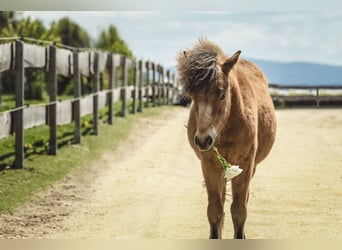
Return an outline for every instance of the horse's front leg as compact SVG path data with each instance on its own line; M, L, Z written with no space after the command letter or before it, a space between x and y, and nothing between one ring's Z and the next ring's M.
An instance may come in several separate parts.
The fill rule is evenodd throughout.
M249 196L249 186L252 175L251 170L252 172L253 167L251 164L247 164L248 167L245 167L243 172L232 180L232 196L233 200L231 206L231 215L234 227L234 239L246 239L245 232L245 224L247 216L247 207Z
M210 232L209 239L221 239L222 231L224 220L224 206L226 191L226 180L224 177L224 173L222 167L217 166L217 162L214 160L202 160L202 168L207 189L208 197L208 202L207 215L210 226Z

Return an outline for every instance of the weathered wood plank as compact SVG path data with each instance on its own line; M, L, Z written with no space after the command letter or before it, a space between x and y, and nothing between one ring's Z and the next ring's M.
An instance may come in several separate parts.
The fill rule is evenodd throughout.
M178 93L179 88L178 83L176 80L176 75L174 72L172 75L172 84L173 88L172 95L172 104L173 104L177 103Z
M1 114L0 115L0 139L3 138L8 137L10 135L11 131L11 114L10 112L6 112Z
M121 90L120 88L116 88L115 90L114 88L113 95L113 101L114 103L120 100L121 96Z
M73 64L73 58L72 53L70 50L58 48L56 50L56 73L64 76L68 76L73 73L73 69L71 69L71 65Z
M103 72L105 70L107 63L108 57L108 53L104 51L97 51L99 57L98 61L99 59L98 66L98 70L99 72Z
M12 51L11 46L13 46L13 45L12 41L11 43L0 44L0 73L10 69L11 67L12 55Z
M88 77L91 75L90 63L91 59L91 54L87 51L83 51L79 52L75 52L73 53L78 53L78 63L79 73ZM74 68L75 70L75 66L74 64ZM75 65L75 62L74 63Z
M42 46L35 45L33 44L23 43L24 49L24 68L41 68L46 67L46 62L47 62L46 58L47 52L47 48Z
M120 65L122 60L123 55L119 54L113 54L113 63L116 67Z
M80 102L81 108L81 117L86 116L84 115L91 114L93 111L93 97L91 96L86 96L82 98L81 98Z
M32 128L33 127L43 125L46 123L46 118L45 120L46 114L46 110L45 106L31 106L24 110L24 129Z
M98 109L102 109L105 108L106 105L108 100L107 99L107 91L99 91L98 94Z
M72 100L64 100L62 101L57 103L57 124L60 125L68 124L72 122Z

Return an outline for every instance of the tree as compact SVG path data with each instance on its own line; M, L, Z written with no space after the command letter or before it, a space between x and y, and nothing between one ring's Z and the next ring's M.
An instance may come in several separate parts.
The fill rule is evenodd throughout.
M7 37L16 36L22 36L42 40L60 42L61 40L59 36L55 34L53 29L47 29L44 25L42 21L38 19L32 21L30 17L29 17L21 19L17 22L7 22L7 26L1 29L0 34L2 36L9 36Z
M73 22L72 22L69 18L65 17L61 19L56 23L54 21L51 26L51 30L58 36L60 37L63 44L75 47L90 47L90 37L88 34L82 27L77 24Z
M18 15L20 15L20 13L13 11L0 11L0 30L1 30L10 26L10 25L15 26L18 21Z
M133 55L131 51L127 45L121 37L120 37L118 32L115 26L111 25L110 25L107 30L103 30L100 34L99 38L96 44L96 47L110 52L115 53L121 54L126 56L129 58L133 58ZM134 75L133 77L134 72L130 69L128 72L128 84L133 83ZM119 78L121 78L121 70L119 70ZM104 79L108 78L104 75Z
M97 41L96 47L104 50L125 55L132 59L133 55L131 51L128 47L126 43L121 39L115 26L111 25L110 25L107 31L102 31L99 38L98 43Z

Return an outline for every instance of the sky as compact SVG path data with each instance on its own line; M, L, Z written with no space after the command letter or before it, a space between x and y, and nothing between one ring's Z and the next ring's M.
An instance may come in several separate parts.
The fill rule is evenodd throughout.
M111 23L116 26L122 39L126 42L137 59L150 60L168 67L174 66L177 53L191 47L200 37L205 37L219 45L227 55L231 55L238 50L242 51L241 57L289 62L300 61L338 65L342 66L342 10L328 10L322 11L314 9L309 11L279 11L275 10L265 11L253 10L247 11L229 10L219 11L215 10L211 11L176 10L172 11L163 10L151 11L140 10L136 11L64 11L24 11L22 16L29 16L43 20L47 27L51 22L66 16L86 29L94 41L101 31L107 29Z

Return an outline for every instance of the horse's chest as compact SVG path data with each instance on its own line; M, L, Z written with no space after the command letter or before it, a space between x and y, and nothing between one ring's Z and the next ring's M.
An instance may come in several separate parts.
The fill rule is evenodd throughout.
M241 144L251 143L255 140L256 136L256 127L254 123L248 122L232 122L228 124L227 124L226 128L222 130L222 132L220 136L222 142L226 142L231 144L237 147L241 147Z

